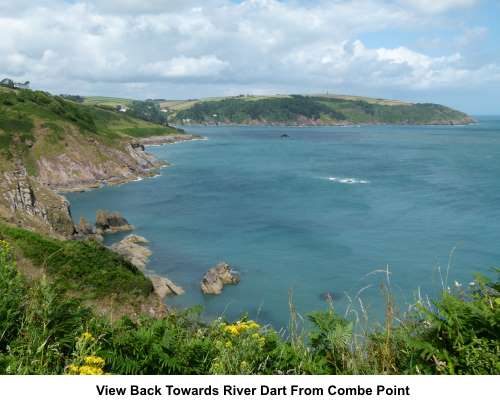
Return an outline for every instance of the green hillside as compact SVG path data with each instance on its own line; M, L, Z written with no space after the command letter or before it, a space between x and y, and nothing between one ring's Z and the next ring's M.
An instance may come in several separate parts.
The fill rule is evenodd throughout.
M168 102L163 104L170 110L171 121L186 123L205 124L273 124L296 125L375 124L466 124L474 121L465 114L441 105L428 103L416 104L387 100L348 96L311 96L293 95L290 96L252 97L244 96L203 100L180 103Z
M31 170L36 171L35 161L41 156L60 153L65 147L66 136L76 134L86 141L94 140L110 146L117 146L128 137L137 137L174 134L179 132L175 128L150 122L132 117L128 115L93 106L72 102L58 96L53 96L45 92L25 90L13 90L2 88L0 95L0 153L6 160L12 160L14 156L23 160Z

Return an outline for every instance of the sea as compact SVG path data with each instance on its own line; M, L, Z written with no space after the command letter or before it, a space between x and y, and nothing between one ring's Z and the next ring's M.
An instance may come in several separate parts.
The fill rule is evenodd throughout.
M160 175L117 186L108 186L87 192L66 194L76 222L81 215L93 220L97 209L120 211L135 227L134 232L148 239L153 253L148 267L157 274L166 276L186 290L185 295L167 298L168 306L180 309L201 306L204 319L223 317L231 321L246 316L285 329L293 312L302 320L311 312L333 308L341 315L360 320L383 321L388 292L395 302L396 316L400 316L417 301L431 302L445 290L458 291L469 288L476 273L493 276L492 269L500 264L500 117L481 116L476 124L465 126L394 126L298 127L202 126L184 128L186 132L203 136L207 140L152 147L148 151L173 165L162 169ZM204 296L200 289L200 281L207 270L223 260L241 274L241 283L226 287L220 296ZM113 244L127 234L115 234L106 237L105 244Z

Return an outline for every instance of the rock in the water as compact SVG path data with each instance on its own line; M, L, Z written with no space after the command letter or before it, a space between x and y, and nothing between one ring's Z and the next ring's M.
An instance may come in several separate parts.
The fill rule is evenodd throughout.
M95 230L92 224L87 221L85 217L80 217L80 219L79 224L77 229L79 233L86 235L90 235L95 233Z
M125 258L135 266L143 271L146 269L146 265L152 253L145 245L149 242L146 239L137 235L132 234L126 237L119 242L112 245L111 249Z
M227 263L221 262L217 266L210 269L207 272L204 276L200 284L202 292L205 294L212 294L217 295L221 293L223 289L225 284L238 284L240 280L239 274L234 271Z
M96 214L96 229L98 233L110 233L125 232L134 229L128 222L120 213L116 212L110 212L103 210L98 210Z
M95 240L99 242L103 242L103 237L101 233L97 233L93 225L87 221L84 217L80 217L79 223L76 227L77 233L74 237L76 239L82 239Z
M180 287L176 285L169 279L164 277L156 276L150 276L151 282L152 280L154 290L158 296L162 299L169 295L180 295L184 293L184 290Z

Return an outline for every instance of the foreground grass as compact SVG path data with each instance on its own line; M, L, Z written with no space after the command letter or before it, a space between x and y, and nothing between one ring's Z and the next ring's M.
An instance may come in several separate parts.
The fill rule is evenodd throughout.
M199 308L172 314L162 319L142 318L135 321L126 318L114 323L97 316L75 299L69 299L44 279L30 286L16 269L10 244L2 240L0 244L0 373L11 374L290 374L500 374L500 284L479 278L471 290L461 290L454 293L446 292L430 306L416 305L415 311L408 313L405 320L396 325L391 316L392 310L388 299L388 315L385 327L364 333L362 337L356 336L354 323L337 316L332 309L309 315L314 327L307 335L299 330L293 310L289 333L279 333L269 327L244 318L230 325L221 319L208 323L201 322Z

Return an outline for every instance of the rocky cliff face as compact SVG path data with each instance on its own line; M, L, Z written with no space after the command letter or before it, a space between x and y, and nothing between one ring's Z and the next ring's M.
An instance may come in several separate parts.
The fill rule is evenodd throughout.
M19 165L14 171L3 172L3 178L0 185L0 200L3 200L4 211L9 211L7 215L11 221L27 227L58 234L68 237L73 235L76 231L72 220L68 202L61 196L42 186L29 176L25 168Z
M88 138L68 127L64 137L64 146L61 150L56 147L47 149L46 143L42 142L44 134L40 132L36 142L30 146L37 158L32 164L36 167L28 173L23 159L19 158L17 162L9 162L4 166L0 164L3 172L0 176L0 217L10 222L46 233L51 233L66 237L74 237L85 236L73 223L68 202L56 192L79 191L108 184L117 184L153 175L167 162L158 161L153 155L146 152L143 143L150 144L170 143L201 138L185 134L147 139L141 139L139 143L132 140L125 140L118 144L111 146L92 138Z
M141 145L126 144L122 149L111 148L105 145L93 143L84 147L80 144L76 144L72 147L66 148L65 152L59 155L50 157L41 157L38 161L38 173L37 180L42 184L54 190L61 191L76 191L100 186L109 183L114 184L128 181L153 174L155 170L165 164L156 160L152 155L147 153Z

